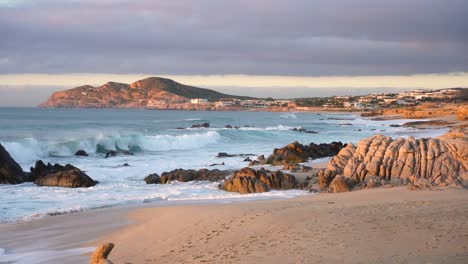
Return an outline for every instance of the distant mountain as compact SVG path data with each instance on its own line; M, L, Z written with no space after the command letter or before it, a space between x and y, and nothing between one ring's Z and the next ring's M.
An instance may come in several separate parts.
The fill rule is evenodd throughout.
M223 98L252 99L248 97L224 94L213 90L195 87L181 84L172 80L158 77L150 77L130 84L110 82L98 87L87 85L53 93L51 97L45 102L38 106L43 107L70 108L141 108L152 107L156 105L166 105L166 106L189 103L191 98L203 98L213 102Z

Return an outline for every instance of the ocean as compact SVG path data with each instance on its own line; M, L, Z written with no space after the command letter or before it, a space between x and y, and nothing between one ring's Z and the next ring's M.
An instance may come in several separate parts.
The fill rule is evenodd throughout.
M247 165L243 157L217 158L218 153L268 155L275 149L297 140L302 143L326 143L337 141L356 143L360 139L379 133L394 137L428 137L443 134L446 130L424 130L390 126L402 124L410 120L374 121L362 118L358 114L336 113L220 112L178 111L165 111L122 109L53 109L31 108L0 108L0 142L26 172L39 158L45 162L75 165L100 183L90 188L39 187L31 183L12 185L0 185L0 222L24 221L48 215L58 214L116 206L138 205L143 203L197 201L229 202L240 200L286 198L309 194L305 191L295 190L243 195L218 190L218 183L204 182L174 183L163 185L147 185L142 179L150 173L161 173L179 168L190 169L210 168L225 169L238 169ZM105 158L102 148L131 150L136 155ZM301 127L318 132L316 134L300 133L290 129ZM210 128L190 128L196 124L210 122ZM73 154L81 149L88 153L89 157L78 157ZM225 128L226 125L239 126L238 130ZM222 162L226 164L209 168L209 165Z

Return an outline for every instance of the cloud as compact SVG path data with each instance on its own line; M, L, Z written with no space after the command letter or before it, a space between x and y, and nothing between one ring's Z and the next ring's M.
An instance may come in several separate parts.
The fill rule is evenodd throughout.
M198 74L301 75L313 76L332 75L401 75L427 73L468 71L468 6L468 2L463 0L414 0L410 1L336 0L305 0L279 1L255 0L221 1L217 0L137 1L44 0L40 1L0 1L0 35L5 36L0 43L0 58L8 58L7 63L0 63L0 73L80 73L95 72L122 73L150 73L187 75Z

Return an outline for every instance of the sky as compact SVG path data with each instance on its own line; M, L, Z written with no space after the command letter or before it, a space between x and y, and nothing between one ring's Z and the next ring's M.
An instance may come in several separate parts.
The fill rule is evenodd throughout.
M238 94L280 97L319 96L345 93L420 88L468 87L468 0L238 0L234 1L212 0L183 0L173 1L139 0L0 0L0 106L23 105L34 105L47 98L51 92L85 84L100 85L108 81L134 82L140 77L155 76L170 77L182 83Z

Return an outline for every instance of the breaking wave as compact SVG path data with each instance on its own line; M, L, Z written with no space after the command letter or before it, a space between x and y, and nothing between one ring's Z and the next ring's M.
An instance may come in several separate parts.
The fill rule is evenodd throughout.
M56 141L40 141L33 138L29 138L11 142L1 142L14 159L21 163L25 163L48 157L64 157L73 156L77 150L85 150L88 154L104 153L108 150L128 150L133 152L158 151L193 149L216 143L221 137L217 131L208 131L204 133L197 133L178 135L143 135L139 134L121 135L109 135L99 134L94 137Z

